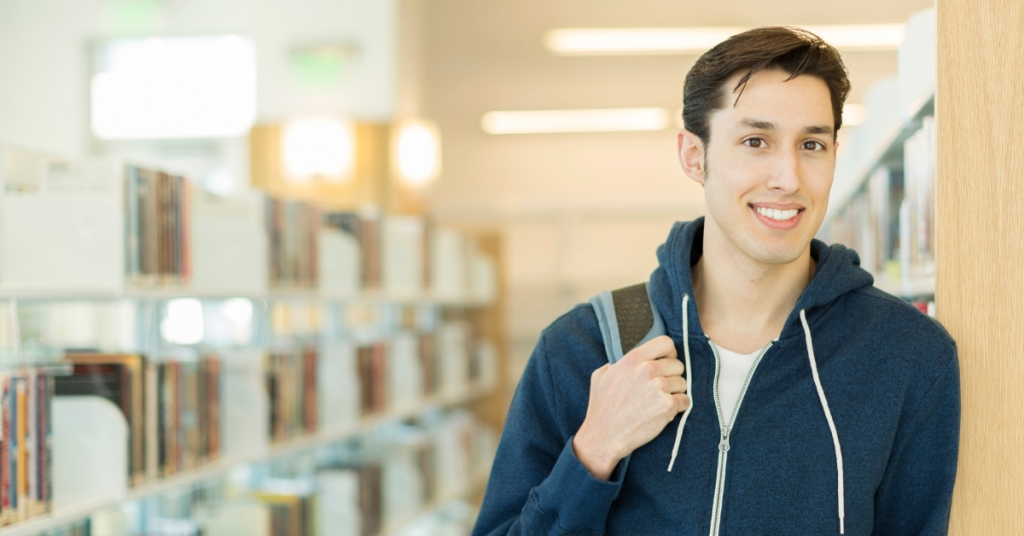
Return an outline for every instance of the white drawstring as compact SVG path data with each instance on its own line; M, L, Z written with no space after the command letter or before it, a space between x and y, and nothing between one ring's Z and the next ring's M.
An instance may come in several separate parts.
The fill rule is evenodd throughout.
M806 344L813 378L831 433L833 441L837 466L838 510L840 525L840 534L844 534L845 507L844 502L844 477L841 448L837 432L818 373L812 342L811 334L804 310L799 313L805 334Z
M675 440L668 469L671 473L678 452L684 427L688 417L693 407L692 380L692 372L688 339L688 303L689 299L688 295L684 294L682 304L682 316L683 342L685 365L685 373L687 385L687 395L690 401L688 408L684 412L677 428Z

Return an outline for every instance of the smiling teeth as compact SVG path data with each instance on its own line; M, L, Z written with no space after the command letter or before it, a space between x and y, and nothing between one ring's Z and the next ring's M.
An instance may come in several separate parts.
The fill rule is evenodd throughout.
M781 210L762 207L757 207L755 211L765 216L774 220L781 221L786 221L796 216L799 211L797 209Z

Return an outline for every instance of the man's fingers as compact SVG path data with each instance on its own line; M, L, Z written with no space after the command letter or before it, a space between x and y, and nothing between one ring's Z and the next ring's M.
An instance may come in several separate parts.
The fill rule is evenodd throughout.
M688 395L684 394L672 394L673 397L677 405L677 413L685 412L690 406L690 399Z
M662 380L662 387L663 391L669 394L678 394L685 393L687 389L687 381L683 378L679 376L674 376L670 377L667 377Z
M627 353L622 360L644 361L658 359L664 357L676 358L677 354L673 340L669 337L664 335L655 338L635 348Z
M657 376L673 377L677 377L682 375L685 369L684 365L678 358L663 358L653 362Z

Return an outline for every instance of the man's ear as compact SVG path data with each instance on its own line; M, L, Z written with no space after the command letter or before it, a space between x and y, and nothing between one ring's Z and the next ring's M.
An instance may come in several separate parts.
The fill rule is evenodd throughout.
M703 185L705 180L704 157L704 146L700 138L693 133L685 129L681 129L678 134L678 155L680 163L684 173L697 183Z

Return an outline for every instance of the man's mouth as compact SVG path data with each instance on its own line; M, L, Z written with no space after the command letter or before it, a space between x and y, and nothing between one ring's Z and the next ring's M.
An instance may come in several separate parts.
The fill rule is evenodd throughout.
M783 210L764 207L754 207L757 212L762 215L773 220L780 221L787 221L795 217L803 209L787 209Z

